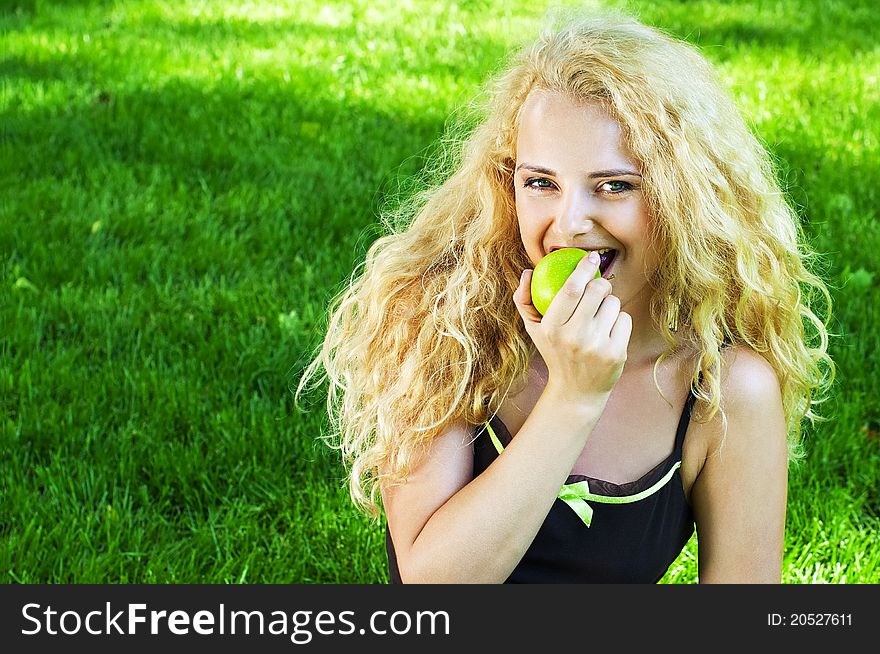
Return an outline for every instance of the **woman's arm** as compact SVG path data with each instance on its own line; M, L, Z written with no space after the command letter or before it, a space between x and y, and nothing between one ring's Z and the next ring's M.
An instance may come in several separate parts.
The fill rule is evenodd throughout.
M473 480L473 452L471 427L463 423L454 424L436 439L424 460L403 485L383 489L383 502L402 581L406 583L501 583L510 575L532 542L604 409L604 402L567 404L556 396L549 384L515 438L482 474Z
M727 378L722 380L722 389L728 421L728 432L723 444L720 413L709 423L700 427L701 433L710 434L706 460L692 488L691 499L697 522L699 583L781 583L787 492L787 453L786 426L779 383L774 370L764 358L749 349L737 348Z
M600 257L584 256L556 295L543 318L532 305L530 294L531 270L524 271L513 297L526 329L548 369L548 380L538 401L513 440L482 474L472 481L473 463L470 428L462 424L454 425L435 442L423 465L403 485L383 490L383 500L402 581L413 583L488 583L505 581L527 551L600 417L625 364L632 327L631 316L620 310L620 300L611 294L612 286L606 279L595 279Z

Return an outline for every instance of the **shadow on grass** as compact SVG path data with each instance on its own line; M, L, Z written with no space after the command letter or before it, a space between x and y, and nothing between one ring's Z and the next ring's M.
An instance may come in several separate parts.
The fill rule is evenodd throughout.
M842 49L852 55L872 52L880 24L880 12L873 0L858 0L854 2L830 0L820 3L809 0L793 0L784 4L766 5L759 3L744 2L734 6L725 2L658 3L650 7L651 13L662 16L659 27L699 45L715 60L737 58L743 49L764 51L768 53L793 50L802 54L821 56L838 49ZM631 3L638 8L645 3Z

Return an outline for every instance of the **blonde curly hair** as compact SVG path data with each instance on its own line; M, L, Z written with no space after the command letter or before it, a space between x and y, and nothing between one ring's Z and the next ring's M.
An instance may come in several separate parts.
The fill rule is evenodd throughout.
M691 380L696 394L708 406L704 422L721 410L722 343L743 344L764 355L780 379L791 461L803 457L801 421L827 420L811 410L833 383L836 368L828 353L831 295L812 264L819 258L807 243L796 214L783 195L770 156L751 131L705 59L693 47L623 14L602 14L550 23L535 42L518 52L487 88L488 101L475 106L479 117L475 128L451 127L434 170L449 171L381 218L387 233L373 242L362 265L330 303L326 335L298 384L296 400L323 366L332 432L322 438L343 455L352 500L362 511L378 517L381 487L402 482L431 441L454 419L478 425L487 421L526 370L534 349L511 298L524 268L532 267L520 237L514 205L513 177L519 112L527 96L535 90L561 92L576 100L599 104L621 125L626 146L641 166L644 193L654 225L651 237L662 260L648 280L653 290L651 318L668 345L656 365L686 343L699 353ZM823 298L826 320L819 319L812 307Z

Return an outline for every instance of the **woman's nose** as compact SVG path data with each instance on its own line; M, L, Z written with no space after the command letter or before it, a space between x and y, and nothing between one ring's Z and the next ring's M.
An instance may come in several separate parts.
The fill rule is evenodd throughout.
M589 224L598 218L598 208L597 203L590 193L582 190L566 192L563 196L555 220L558 231L564 235L582 233Z

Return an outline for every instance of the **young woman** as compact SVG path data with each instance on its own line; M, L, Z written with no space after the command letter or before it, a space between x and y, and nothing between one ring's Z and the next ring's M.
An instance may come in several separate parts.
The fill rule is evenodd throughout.
M548 30L516 55L492 86L491 101L481 122L464 140L445 179L411 200L371 248L362 271L332 303L324 345L300 382L299 394L322 365L329 379L328 410L336 428L330 440L350 465L350 496L373 516L385 510L390 580L406 582L657 582L697 528L700 582L777 582L781 581L788 464L799 457L802 419L815 420L816 392L831 388L835 367L827 353L831 298L823 281L808 266L813 257L776 181L768 155L748 128L702 56L692 47L625 16L581 18ZM602 253L598 262L585 256L542 317L530 302L531 271L547 253L566 246ZM822 294L829 314L820 321L810 304Z

